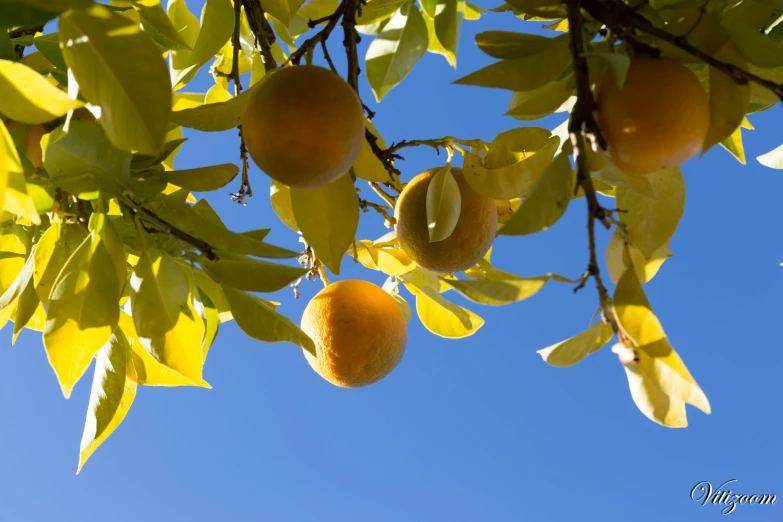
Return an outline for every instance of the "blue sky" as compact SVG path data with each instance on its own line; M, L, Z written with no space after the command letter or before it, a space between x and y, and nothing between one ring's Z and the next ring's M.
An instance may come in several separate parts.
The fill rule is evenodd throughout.
M783 243L782 173L759 166L752 158L779 145L783 134L778 108L750 118L758 130L745 133L749 166L743 167L721 148L685 166L688 197L685 214L671 247L675 255L645 289L669 337L712 402L712 416L689 407L689 429L667 430L647 420L633 405L622 368L608 348L569 369L550 369L534 351L584 330L597 304L592 286L574 296L569 286L552 283L529 301L496 309L458 301L486 318L486 325L472 338L454 341L433 336L413 317L404 361L388 378L367 388L350 390L334 388L311 371L299 348L284 344L263 344L246 338L232 322L222 326L204 372L213 390L142 388L125 422L91 459L79 477L75 473L92 372L65 401L46 359L39 333L25 331L13 348L7 326L0 356L0 521L186 520L276 521L571 521L576 520L695 521L720 519L719 508L690 501L689 492L697 482L737 479L735 492L776 494L782 499L774 507L738 506L732 520L783 520L783 460L780 449L783 354L780 349ZM492 28L528 31L535 27L505 14L493 14L464 26L457 72L441 56L429 55L380 104L375 122L387 141L448 136L489 139L519 123L503 116L510 93L448 84L491 61L472 44L475 32ZM555 227L536 236L497 239L492 260L498 267L524 276L554 271L575 277L586 267L585 204L579 200ZM271 242L296 248L296 236L276 220L268 204L268 179L253 166L254 197L246 208L230 203L227 189L207 197L237 230L272 226ZM218 135L192 133L176 161L179 169L238 160L235 131ZM298 322L306 302L322 286L316 282L303 285L298 302L288 290L276 295L284 312ZM404 179L445 161L430 150L405 150ZM363 214L359 237L372 239L385 233L379 214ZM341 278L360 277L382 284L383 276L346 262ZM186 90L203 92L212 80L203 74ZM564 119L561 114L537 124L552 129ZM339 37L331 54L342 65ZM362 78L364 100L373 101L366 81Z

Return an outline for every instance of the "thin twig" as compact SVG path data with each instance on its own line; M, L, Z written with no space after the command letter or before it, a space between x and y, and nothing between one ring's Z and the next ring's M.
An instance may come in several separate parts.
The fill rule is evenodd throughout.
M655 26L645 18L623 3L616 0L582 0L581 5L594 19L603 23L619 34L626 34L623 28L630 28L639 30L668 43L686 52L726 74L739 84L754 83L770 91L783 101L783 84L779 84L756 75L740 67L717 59L689 43L685 36L677 36Z
M301 46L294 51L290 56L288 60L293 64L298 65L305 54L312 51L316 45L327 40L329 36L337 24L344 12L345 8L345 2L339 4L336 10L331 15L319 20L327 22L323 29L303 42Z
M355 28L356 24L357 9L359 8L360 4L359 0L344 0L345 5L342 24L344 31L344 39L343 44L345 48L348 68L347 77L347 81L359 96L358 80L360 71L357 47L360 37Z
M232 40L233 49L231 75L235 89L235 96L238 96L242 90L239 68L240 35L241 25L241 19L242 5L241 0L234 0L235 24ZM231 194L232 200L246 206L245 197L252 197L252 190L249 180L249 168L248 153L243 135L243 128L241 124L237 127L240 140L240 157L242 165L241 172L241 185L238 192Z
M589 257L587 269L575 291L583 288L590 277L594 279L599 296L599 302L604 319L609 323L616 335L620 330L612 310L612 302L601 276L597 258L597 250L595 238L595 222L599 220L607 229L611 226L605 210L598 201L596 192L590 173L585 136L597 146L604 149L605 143L593 115L594 103L589 81L588 66L584 51L583 21L580 9L580 0L567 0L567 11L573 63L576 82L577 100L571 113L568 128L577 170L577 185L582 187L586 197L588 214L587 221Z
M394 198L383 190L377 182L368 182L372 189L393 209L395 208L396 204Z

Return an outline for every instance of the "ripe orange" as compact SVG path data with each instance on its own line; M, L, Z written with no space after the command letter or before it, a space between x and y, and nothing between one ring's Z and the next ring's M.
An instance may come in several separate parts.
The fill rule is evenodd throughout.
M645 174L677 166L694 156L701 148L709 128L710 112L708 99L705 91L695 74L674 59L640 57L632 60L624 86L620 89L607 73L601 78L597 87L598 121L608 145L608 152L613 163L622 170L634 174Z
M315 344L317 357L303 350L309 365L321 376L334 385L349 388L365 386L377 382L389 374L401 360L405 350L407 335L406 321L396 301L382 289L368 282L360 280L346 280L331 284L319 292L308 304L304 312L301 323L301 329L312 338Z
M27 132L27 137L26 150L24 155L31 163L33 167L43 169L44 167L42 149L40 143L42 138L48 131L41 125L31 125ZM20 126L19 122L13 121L6 122L6 127L11 130Z
M365 126L362 104L353 89L338 75L329 69L305 65L281 68L264 78L249 102L243 117L243 132L248 151L257 166L272 178L290 187L302 188L323 186L346 174L358 156L365 138Z
M458 184L461 196L461 210L457 223L451 235L443 241L430 242L426 214L426 196L430 181L441 168L433 168L415 177L404 188L397 202L395 212L397 237L402 248L414 261L424 268L441 273L451 273L463 271L473 266L481 260L491 246L496 235L498 224L498 207L494 199L482 195L473 190L465 180L461 169L453 167L451 171Z

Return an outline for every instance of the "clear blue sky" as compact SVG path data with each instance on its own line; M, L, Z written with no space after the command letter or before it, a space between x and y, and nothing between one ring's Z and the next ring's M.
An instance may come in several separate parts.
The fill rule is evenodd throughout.
M46 361L40 335L25 330L15 347L10 347L11 329L4 330L0 367L0 521L379 521L633 521L638 522L719 520L718 507L703 507L688 498L696 482L738 479L737 492L778 494L776 507L738 507L731 520L783 521L783 459L780 452L783 355L780 330L783 289L783 204L783 173L762 167L752 158L780 144L783 134L779 108L751 118L758 131L745 133L749 165L744 168L720 148L684 167L689 192L685 215L671 246L675 255L645 289L671 340L712 402L712 416L689 407L690 428L670 431L647 420L632 403L623 369L607 348L570 369L550 369L534 351L582 331L589 322L597 300L592 286L574 296L569 286L552 283L531 300L495 309L462 302L486 318L486 325L472 338L454 341L432 336L413 318L405 358L388 378L368 388L349 390L332 387L311 370L297 346L259 343L246 338L233 323L223 325L204 372L214 390L142 388L125 422L76 477L75 472L92 371L66 402ZM474 48L473 34L493 27L527 31L534 27L505 14L493 14L464 26L457 72L440 56L428 55L380 105L375 123L387 140L454 136L489 139L519 123L503 116L510 93L448 84L491 60ZM580 200L552 230L530 237L497 239L493 260L499 268L527 276L552 271L576 277L586 265L585 212ZM296 248L296 236L275 220L268 202L268 179L253 167L254 197L245 209L228 201L229 188L208 197L235 230L273 226L272 242ZM238 160L236 132L217 135L191 133L176 163L181 168ZM444 160L429 150L409 151L400 165L406 179ZM297 302L287 290L275 296L295 322L320 283L309 283ZM363 214L360 238L376 238L385 232L378 214ZM382 284L383 276L346 262L343 277L363 277ZM203 75L186 90L205 90L211 80ZM546 119L542 126L554 128L564 117ZM339 37L331 51L341 65ZM364 99L371 102L369 87L362 79Z

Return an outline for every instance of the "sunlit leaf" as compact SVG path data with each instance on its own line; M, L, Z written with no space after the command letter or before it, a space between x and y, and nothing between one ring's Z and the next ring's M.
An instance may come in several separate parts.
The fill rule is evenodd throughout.
M369 240L361 240L352 244L347 254L352 257L354 257L363 265L368 268L380 271L390 276L398 277L408 273L415 269L416 265L408 255L399 248L380 248L374 245Z
M207 259L201 259L200 263L205 272L217 281L241 290L257 292L272 292L282 289L308 272L306 268L282 265L248 258L229 256L223 254L218 261L211 261Z
M459 187L451 171L450 165L439 170L432 179L428 186L426 197L426 211L429 241L434 242L445 240L450 236L456 226L460 216L461 204L461 197Z
M650 380L665 394L693 405L706 413L710 413L710 406L706 396L695 381L679 356L673 349L661 326L659 321L653 312L634 271L628 270L620 279L615 290L613 305L616 319L625 334L636 346L640 359L637 365Z
M443 279L444 283L472 301L481 304L497 306L510 304L529 298L538 292L553 277L549 274L533 277L523 277L505 273L505 277L501 278L497 277L475 280Z
M53 223L44 233L37 244L34 254L34 285L40 299L48 307L50 291L58 275L63 267L85 238L84 229L77 225L70 225L58 223Z
M125 336L120 328L116 328L109 341L101 348L96 357L96 362L85 425L80 446L80 453L77 475L96 449L101 445L122 422L130 408L136 395L137 385L137 376L132 361L130 346Z
M155 176L177 186L193 192L212 191L223 187L233 180L239 171L239 167L233 164L221 164L212 166L191 169L160 172Z
M288 187L272 179L270 190L270 200L272 208L280 221L292 230L298 232L299 228L295 220L291 200L291 189Z
M540 176L525 198L522 204L498 233L506 235L523 235L545 230L555 224L565 212L571 199L573 191L573 172L567 156L561 153Z
M667 395L658 388L652 380L646 376L638 365L628 364L624 366L631 394L635 404L644 415L651 420L666 427L687 427L687 420L684 401Z
M137 245L139 252L139 260L134 269L131 279L130 305L138 338L142 345L157 361L196 383L201 382L203 361L201 343L204 333L204 326L194 309L193 296L195 285L181 267L166 253L156 249L153 242L146 233L140 230Z
M199 35L200 28L198 18L188 10L185 0L169 0L167 8L167 13L174 27L191 50L195 45ZM182 51L172 51L170 54L170 75L172 82L181 78L190 71L192 52L186 50ZM176 89L184 85L180 82L174 85ZM194 71L191 75L195 75Z
M315 347L312 340L298 327L286 317L276 311L259 298L251 294L246 293L225 285L221 285L230 306L237 325L249 336L257 340L265 342L290 342L299 346L315 355Z
M574 365L589 355L597 351L610 341L614 334L610 325L603 322L598 322L583 332L573 337L543 349L537 351L544 361L553 366L558 367L566 367Z
M477 46L484 52L492 57L502 59L520 59L535 55L541 52L552 44L551 38L526 33L500 31L488 31L477 34L475 38Z
M70 396L72 388L86 370L93 357L110 338L119 321L119 309L118 304L126 278L126 256L121 242L105 214L93 213L90 220L90 233L66 262L53 285L49 298L48 316L43 338L49 361L53 368L66 398Z
M134 6L140 14L141 23L146 33L158 44L166 49L175 50L191 50L190 44L184 39L172 22L163 8L159 0L134 0Z
M624 211L619 214L620 221L625 225L629 242L641 252L645 259L651 259L653 253L672 237L684 212L686 193L684 180L680 168L676 167L647 175L648 180L653 188L656 197L649 197L621 186L617 187L616 205Z
M434 21L435 34L442 47L446 52L446 57L448 61L452 66L456 67L456 56L459 40L461 26L464 16L466 5L465 0L438 0L435 8Z
M710 124L703 148L703 153L732 134L744 119L749 107L750 99L750 89L748 85L737 84L729 75L713 67L709 67L710 116ZM715 58L747 70L747 62L741 57L732 44L728 44L717 54Z
M741 164L746 165L746 160L742 138L741 127L737 127L732 133L732 134L721 141L719 144L732 154Z
M246 107L256 87L261 84L257 84L225 102L218 102L172 111L171 120L183 127L208 132L217 132L229 130L240 124Z
M428 38L426 24L419 10L411 3L404 3L385 26L383 30L372 42L369 47L365 58L367 78L378 101L382 99L391 89L404 79L414 66L426 52Z
M21 63L5 60L0 60L0 90L3 94L0 98L0 113L18 122L33 124L38 124L50 121L64 115L70 110L83 106L82 102L70 99L66 93L55 87L34 70Z
M783 144L775 149L756 158L761 164L770 168L777 169L783 169Z
M647 261L637 248L631 245L626 245L620 234L616 231L607 244L606 257L606 264L610 278L615 285L628 267L632 266L636 272L637 277L643 284L649 282L657 273L665 260L673 256L668 241L656 250Z
M101 107L100 121L111 143L118 148L150 154L158 153L163 144L171 110L171 87L165 63L157 47L141 29L130 20L101 6L94 6L89 9L68 11L59 18L60 39L65 59L79 84L80 92L93 105Z
M40 223L39 215L34 202L28 193L24 175L24 169L11 136L5 125L0 120L0 208L13 215L19 215L29 220L36 225Z
M417 313L423 325L430 331L439 336L447 338L462 338L474 334L484 323L483 319L469 310L449 302L433 289L427 286L414 287L406 280L405 285L416 297L416 307Z
M520 120L537 120L559 110L570 98L574 90L575 83L573 75L567 75L563 79L549 83L534 90L514 93L509 103L507 115Z
M392 16L399 8L403 4L404 0L370 0L362 8L361 16L357 17L357 25L367 25L382 21ZM334 11L337 5L337 1L333 1L334 6L327 12L320 16L327 16ZM313 0L301 8L299 15L302 15L304 10L311 4L315 3ZM309 15L310 19L318 18L318 16Z
M357 178L380 183L391 182L397 184L398 180L392 178L391 174L387 171L384 165L373 152L368 142L365 140L362 145L359 155L352 168ZM377 145L383 150L387 149L387 145L371 121L368 118L365 122L366 129L371 133L377 137Z
M317 256L329 270L338 275L343 256L354 239L359 220L358 200L353 181L349 175L345 175L326 186L310 189L291 189L291 199L295 220L308 244L313 248Z
M731 35L732 41L741 55L749 62L757 66L765 68L773 68L783 66L783 44L777 42L767 35L761 32L739 24L729 25L724 24Z
M202 11L201 22L201 28L195 41L192 45L192 51L181 58L183 63L179 63L179 54L177 66L172 68L171 75L171 83L176 89L188 83L203 65L219 52L232 36L234 25L234 12L231 0L207 0ZM187 9L183 2L182 6L178 6L178 17L172 16L172 6L169 4L169 13L175 26L180 32L184 26L186 31L192 31L192 15L188 16ZM184 40L188 41L187 35Z

